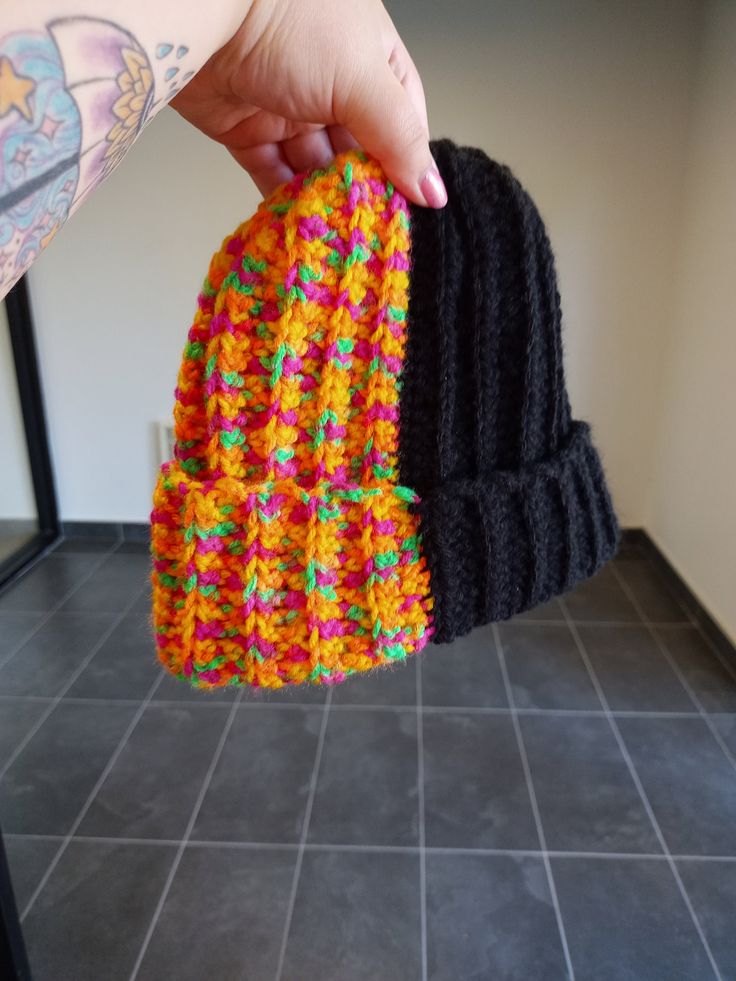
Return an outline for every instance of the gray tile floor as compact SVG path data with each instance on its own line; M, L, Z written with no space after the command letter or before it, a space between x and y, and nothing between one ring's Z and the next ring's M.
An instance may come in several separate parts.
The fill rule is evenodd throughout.
M394 671L352 681L331 692L312 689L268 696L197 693L158 670L148 634L147 555L141 545L65 543L0 597L0 813L35 981L441 981L523 979L736 979L736 663L722 661L639 548L629 545L600 574L561 600L422 656Z

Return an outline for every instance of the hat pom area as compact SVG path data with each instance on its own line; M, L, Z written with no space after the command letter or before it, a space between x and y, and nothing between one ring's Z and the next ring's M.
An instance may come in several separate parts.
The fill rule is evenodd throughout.
M408 297L409 235L407 204L371 158L354 151L340 156L328 169L298 176L278 189L224 243L211 262L179 371L175 410L175 458L162 466L155 489L151 525L153 616L159 658L169 671L201 689L240 684L272 688L305 682L330 684L353 673L396 662L421 649L432 635L429 575L421 550L415 493L398 480L399 376L403 365Z

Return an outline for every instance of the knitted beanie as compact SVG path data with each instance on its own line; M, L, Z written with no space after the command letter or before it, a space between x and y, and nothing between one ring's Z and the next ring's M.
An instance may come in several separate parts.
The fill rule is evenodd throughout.
M175 394L175 458L160 469L151 517L153 616L160 660L172 672L200 688L245 684L261 687L342 681L347 675L398 662L433 642L448 642L479 625L506 618L550 599L596 571L618 549L619 529L588 423L572 419L564 381L560 306L552 250L538 210L509 169L476 150L441 140L431 146L450 198L440 211L409 206L375 161L356 151L340 155L328 169L299 175L269 196L213 257L186 345Z

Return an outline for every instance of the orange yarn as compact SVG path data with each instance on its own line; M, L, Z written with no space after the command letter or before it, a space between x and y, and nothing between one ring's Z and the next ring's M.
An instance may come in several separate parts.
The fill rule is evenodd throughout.
M270 688L298 682L331 682L405 657L423 647L430 635L429 575L421 553L414 492L397 484L399 406L397 381L403 362L408 299L409 231L407 203L386 181L377 163L354 152L340 156L328 170L298 177L272 194L213 257L180 369L175 410L176 459L161 467L152 511L153 609L160 658L169 670L201 688L242 683Z

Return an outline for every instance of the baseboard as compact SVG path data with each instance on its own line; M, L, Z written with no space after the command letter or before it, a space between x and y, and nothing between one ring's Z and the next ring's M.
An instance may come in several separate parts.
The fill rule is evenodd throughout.
M736 659L736 646L723 629L703 605L643 528L623 529L622 536L622 551L626 549L637 549L649 559L668 587L719 652L727 657Z
M736 647L664 556L643 528L627 528L622 530L619 556L623 558L627 555L645 557L650 560L671 590L717 649L726 656L736 659ZM63 537L70 540L88 539L144 543L149 541L149 525L145 523L86 522L69 521L61 523Z
M64 538L68 540L82 540L87 539L111 541L148 542L150 530L148 523L62 521L61 526L61 531Z

